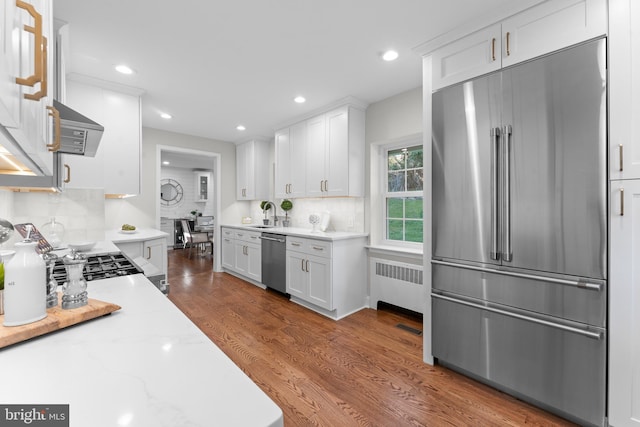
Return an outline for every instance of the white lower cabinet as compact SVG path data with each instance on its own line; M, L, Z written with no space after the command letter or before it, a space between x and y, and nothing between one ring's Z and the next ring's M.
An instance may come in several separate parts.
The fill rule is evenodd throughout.
M640 180L611 181L610 243L609 326L609 424L616 427L640 426Z
M114 243L119 249L135 262L135 258L143 258L146 262L142 267L145 271L146 275L151 276L161 274L167 275L167 242L165 237L161 237L142 241ZM149 270L151 269L157 269L157 272ZM147 263L153 266L148 268Z
M295 302L336 320L346 316L365 307L367 295L366 284L366 273L365 238L357 238L331 241L291 236L287 236L286 269L286 291L291 297L291 301Z
M262 261L260 232L254 232L222 227L222 258L221 262L223 268L231 272L261 284L262 274Z

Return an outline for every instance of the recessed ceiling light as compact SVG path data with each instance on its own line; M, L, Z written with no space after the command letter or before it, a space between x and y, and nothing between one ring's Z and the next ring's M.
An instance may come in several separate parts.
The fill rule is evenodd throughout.
M160 116L161 118L166 119L170 119L173 117L170 114L166 113L161 113Z
M168 161L163 161L162 164L164 165L168 165L171 163Z
M388 61L392 61L397 59L399 55L398 52L397 52L393 50L389 50L385 52L384 52L382 56L383 60Z
M246 127L242 125L238 125L237 127L236 125L236 129L239 131L243 131L246 130Z
M123 65L117 65L115 68L117 71L123 74L129 75L134 73L134 72L131 68L127 66L122 64Z
M302 103L306 102L306 99L302 96L297 96L294 98L294 102L298 103Z

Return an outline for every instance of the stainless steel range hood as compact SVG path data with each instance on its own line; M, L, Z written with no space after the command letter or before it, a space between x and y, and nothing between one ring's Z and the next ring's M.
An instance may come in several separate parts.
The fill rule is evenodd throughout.
M61 124L60 139L61 145L58 151L62 153L87 156L91 157L95 156L104 131L104 127L83 115L61 103L54 99L53 104L60 114L60 126Z

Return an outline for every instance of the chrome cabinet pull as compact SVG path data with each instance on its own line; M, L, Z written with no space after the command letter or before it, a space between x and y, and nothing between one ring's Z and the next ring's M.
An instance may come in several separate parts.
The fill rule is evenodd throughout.
M151 247L146 248L148 249L148 254L147 259L151 259Z
M491 55L492 61L494 61L496 60L495 51L495 45L496 39L494 38L492 38L491 45Z
M622 172L624 168L623 167L623 145L621 144L619 144L619 171Z
M498 235L499 237L498 216L499 209L498 204L498 175L498 158L500 134L500 128L496 127L491 129L490 133L491 141L491 160L490 171L491 177L490 181L491 191L491 198L490 202L491 208L491 243L490 256L492 260L499 260Z
M620 216L624 216L624 188L620 188Z
M557 323L520 314L492 307L467 301L449 297L441 294L432 293L430 297L463 305L485 311L487 311L541 325L547 326L567 332L573 333L594 339L599 340L603 338L603 334L600 332L593 332Z
M304 271L305 271L304 268L304 259L301 259L301 270Z
M507 32L506 35L506 55L509 56L510 56L510 32Z
M511 125L508 125L503 128L503 190L502 199L503 203L502 222L503 235L502 254L502 259L507 262L512 261L511 238L510 215L510 148L512 129Z
M316 250L323 251L324 249L323 247L313 246L311 247Z
M437 260L432 260L431 263L435 265L440 265L450 267L466 269L476 271L507 276L533 280L553 283L597 291L602 291L602 285L598 283L590 283L583 280L582 279L577 281L548 277L513 272L469 265Z
M300 245L301 247L301 244L297 242L291 242L290 244L293 246L299 247Z
M307 261L305 263L306 267L305 271L308 272L309 272L309 260L305 260Z
M64 167L66 171L66 177L63 182L66 183L70 183L71 179L71 169L69 165L68 164L64 164Z

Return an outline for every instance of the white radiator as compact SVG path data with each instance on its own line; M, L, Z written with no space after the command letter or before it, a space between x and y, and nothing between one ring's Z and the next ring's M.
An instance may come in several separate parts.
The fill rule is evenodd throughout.
M370 264L371 292L370 303L372 308L376 308L379 301L385 302L390 304L417 312L423 313L424 290L423 283L423 267L419 265L398 262L375 258L370 258Z

